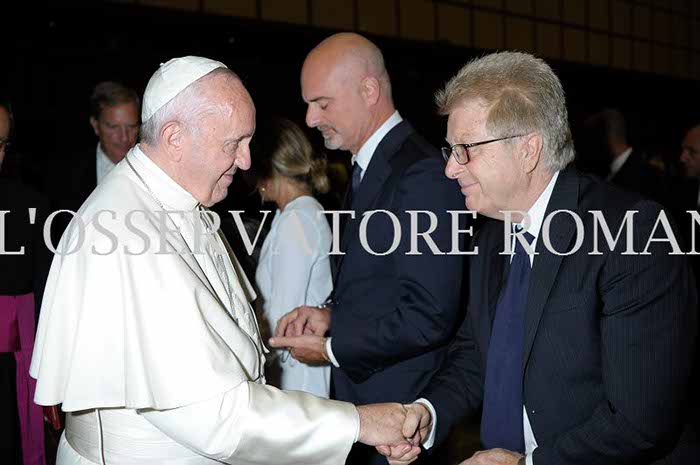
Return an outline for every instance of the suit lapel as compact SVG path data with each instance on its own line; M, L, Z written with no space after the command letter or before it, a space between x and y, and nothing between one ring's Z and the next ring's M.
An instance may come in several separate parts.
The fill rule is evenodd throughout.
M341 243L341 250L348 252L348 246L353 240L358 238L359 225L363 214L372 204L392 172L390 160L398 151L407 137L414 131L411 125L405 120L391 129L378 145L363 176L362 181L356 193L352 196L349 185L346 200L351 199L350 209L355 211L355 220L348 219L342 228ZM337 257L334 285L341 268L345 256L341 255Z
M526 366L534 341L545 304L555 281L563 256L552 253L543 244L543 230L541 228L536 247L538 254L535 258L529 286L525 323L524 356L524 367ZM560 172L546 211L545 218L553 212L559 210L568 210L576 212L578 204L578 176L574 170L564 170ZM555 216L550 224L550 241L553 249L560 252L567 252L576 229L575 224L569 214L562 213Z

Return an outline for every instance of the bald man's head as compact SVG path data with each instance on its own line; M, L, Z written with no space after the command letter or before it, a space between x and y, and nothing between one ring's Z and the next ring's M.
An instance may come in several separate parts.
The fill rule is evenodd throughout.
M357 34L351 33L341 33L331 36L323 41L309 53L303 65L301 77L302 95L308 106L306 122L309 126L318 128L322 133L327 148L349 150L355 154L371 135L394 111L390 82L381 51L372 42Z

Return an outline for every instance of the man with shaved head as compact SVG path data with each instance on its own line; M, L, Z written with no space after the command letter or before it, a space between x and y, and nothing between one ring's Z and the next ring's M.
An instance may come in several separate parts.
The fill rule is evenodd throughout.
M308 54L301 72L302 97L308 106L306 120L308 126L319 130L328 149L348 151L351 158L353 174L343 209L354 212L341 220L339 248L342 254L334 254L334 291L324 307L299 307L280 319L271 343L274 347L289 347L293 356L304 363L332 363L332 394L334 398L359 404L391 401L412 403L442 362L456 321L461 279L462 257L455 253L459 244L452 243L450 210L463 209L455 183L441 175L445 165L439 152L414 130L396 111L392 98L391 85L381 52L372 42L357 34L341 33L327 38ZM356 447L348 463L386 463L386 459L370 448ZM416 238L416 232L429 234ZM360 226L364 216L366 229Z
M208 208L224 198L237 170L250 167L249 143L255 130L255 107L242 82L223 63L205 58L188 56L167 61L153 74L143 99L141 142L113 169L83 205L62 239L49 276L30 373L37 381L35 402L40 405L61 405L66 414L66 428L59 447L57 465L88 465L96 463L153 465L264 464L343 464L353 443L408 445L400 430L407 410L399 403L355 407L349 403L326 400L301 392L284 392L264 384L265 350L250 302L255 296Z

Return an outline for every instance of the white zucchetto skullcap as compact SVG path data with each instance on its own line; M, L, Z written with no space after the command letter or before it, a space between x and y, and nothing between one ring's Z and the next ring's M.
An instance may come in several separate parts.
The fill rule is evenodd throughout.
M203 57L192 56L171 59L167 63L162 63L150 79L144 92L142 108L142 121L147 121L150 117L187 87L217 68L228 68L223 63Z

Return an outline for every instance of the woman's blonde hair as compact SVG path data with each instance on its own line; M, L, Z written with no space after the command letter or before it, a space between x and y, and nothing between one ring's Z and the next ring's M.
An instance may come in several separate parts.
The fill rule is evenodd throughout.
M324 154L315 154L309 141L302 130L292 121L282 118L275 118L258 128L252 143L251 150L255 175L258 181L271 179L277 174L291 179L307 186L317 193L327 193L330 185L326 172L327 162Z

